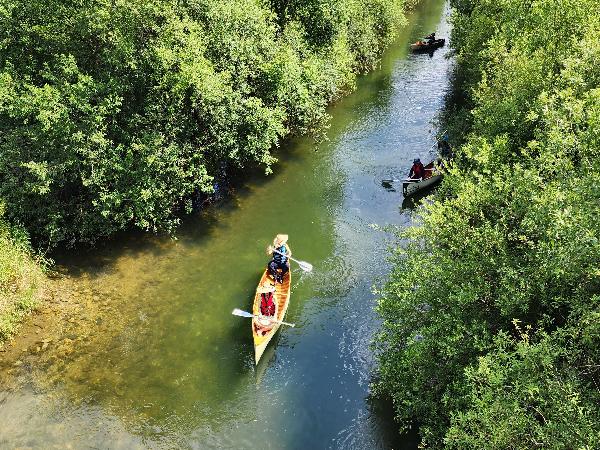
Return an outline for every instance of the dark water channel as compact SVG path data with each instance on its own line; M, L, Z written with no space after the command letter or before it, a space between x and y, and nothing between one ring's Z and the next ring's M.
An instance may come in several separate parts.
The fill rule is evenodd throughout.
M281 151L276 174L244 185L232 198L187 220L174 239L138 235L120 239L92 252L59 259L79 285L81 292L107 307L88 327L88 332L76 348L48 358L41 374L28 380L17 389L0 391L0 448L152 448L365 449L416 448L412 438L400 436L387 408L367 399L374 361L369 345L377 326L372 286L380 284L389 269L383 259L390 236L377 227L392 224L405 227L411 220L411 211L401 209L401 186L382 185L381 179L404 177L414 156L428 160L434 139L431 122L442 107L450 63L445 57L446 47L432 56L407 54L408 43L434 30L441 36L449 36L444 0L426 0L411 15L396 44L384 55L381 69L359 80L356 92L332 107L328 142L316 146L311 139L299 139ZM295 265L292 297L286 319L298 326L284 329L271 344L258 367L254 367L250 322L230 314L233 307L251 309L251 299L266 259L265 248L275 233L288 233L295 255L314 264L314 273L303 273Z

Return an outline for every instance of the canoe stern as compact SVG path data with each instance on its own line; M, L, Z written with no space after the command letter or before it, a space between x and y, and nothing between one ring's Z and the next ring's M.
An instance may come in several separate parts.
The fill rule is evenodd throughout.
M276 312L276 320L283 321L289 303L291 284L291 271L287 271L282 284L275 283L275 297L277 305ZM274 324L274 326L264 334L260 333L260 328L257 324L257 320L253 319L251 324L255 351L255 364L257 365L265 350L268 344L279 328L280 324ZM255 295L253 307L253 314L258 315L260 312L260 293L257 291ZM275 282L268 276L268 272L266 269L259 283L259 286L264 285L264 283L270 281Z

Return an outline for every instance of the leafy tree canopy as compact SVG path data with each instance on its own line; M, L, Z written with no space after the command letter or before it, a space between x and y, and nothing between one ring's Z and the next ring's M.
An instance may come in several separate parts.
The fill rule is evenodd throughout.
M169 230L178 223L177 212L191 209L193 196L212 192L215 179L237 170L261 167L268 173L276 159L272 152L286 135L318 131L327 120L325 106L353 88L356 73L373 68L380 53L403 22L403 3L391 0L358 0L271 2L264 0L188 0L177 2L162 0L5 0L0 7L0 197L5 201L7 219L24 224L40 243L91 241L132 225L147 230Z
M377 307L384 321L378 340L380 371L374 392L392 395L402 424L419 423L424 442L435 448L597 448L600 444L600 365L599 314L600 268L600 65L600 18L595 1L455 0L452 41L457 57L457 71L464 102L448 125L451 130L465 130L455 161L432 202L420 208L421 224L399 235L403 240L393 253L394 268Z

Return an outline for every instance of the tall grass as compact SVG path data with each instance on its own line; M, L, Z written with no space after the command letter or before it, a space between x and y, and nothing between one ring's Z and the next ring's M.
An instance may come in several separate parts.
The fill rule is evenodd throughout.
M26 315L34 309L39 300L45 280L44 268L45 264L41 258L33 256L29 244L26 233L18 228L9 226L1 217L4 208L0 203L0 347L14 335L18 326Z

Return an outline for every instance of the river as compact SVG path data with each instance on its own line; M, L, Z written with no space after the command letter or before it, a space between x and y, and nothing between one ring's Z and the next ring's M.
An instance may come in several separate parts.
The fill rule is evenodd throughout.
M408 43L435 30L439 36L449 36L448 7L443 0L425 0L408 16L409 22L391 48L384 54L380 70L359 78L356 91L328 109L332 117L327 142L317 144L310 138L295 139L280 150L274 174L238 186L231 197L185 220L174 238L138 234L122 236L88 252L81 250L55 258L73 284L72 297L89 306L75 324L65 321L61 337L44 346L40 360L11 372L18 382L0 389L0 448L217 448L302 449L311 448L362 449L417 448L414 436L400 435L388 406L367 396L375 362L369 345L378 326L373 288L382 283L389 268L385 259L391 236L380 227L392 224L403 228L411 223L411 209L402 209L401 186L382 185L381 179L404 177L415 155L429 161L435 139L432 121L443 106L451 62L445 58L447 46L431 56L408 54ZM231 316L232 308L251 310L252 296L267 259L265 249L276 233L288 233L295 256L314 265L313 273L305 273L293 265L293 290L286 320L297 323L295 328L283 327L255 368L249 319Z

